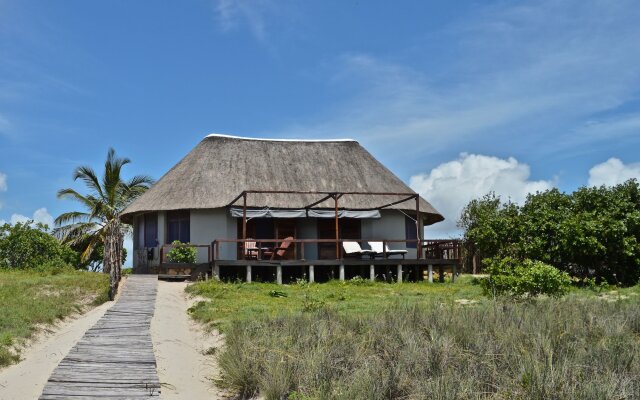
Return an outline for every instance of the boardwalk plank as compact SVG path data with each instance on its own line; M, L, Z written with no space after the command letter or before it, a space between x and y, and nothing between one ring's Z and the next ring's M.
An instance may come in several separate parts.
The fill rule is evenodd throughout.
M86 400L95 399L143 399L160 396L160 386L149 328L155 309L155 302L157 287L157 278L153 276L134 276L129 277L120 298L71 350L55 369L44 388L39 400L78 399Z

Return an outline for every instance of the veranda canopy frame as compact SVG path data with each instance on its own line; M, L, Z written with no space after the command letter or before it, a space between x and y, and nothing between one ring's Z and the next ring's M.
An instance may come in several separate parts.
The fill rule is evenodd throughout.
M379 210L411 200L415 200L417 241L417 258L420 259L422 251L422 236L420 226L420 213L419 194L411 192L372 192L344 191L305 191L283 190L245 190L229 203L228 207L232 206L241 199L243 200L242 209L243 209L242 234L242 238L246 243L247 235L247 197L251 194L292 194L315 195L323 196L320 199L302 208L308 210L330 199L334 199L335 219L335 235L336 257L339 258L340 252L339 223L339 200L342 196L347 195L382 196L391 196L398 197L399 200L384 204L380 206L371 209Z

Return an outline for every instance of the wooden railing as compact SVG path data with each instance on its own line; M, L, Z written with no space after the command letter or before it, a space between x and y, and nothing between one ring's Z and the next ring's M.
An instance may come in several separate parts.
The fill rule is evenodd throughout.
M263 260L262 254L266 251L277 251L284 241L284 239L216 239L210 244L213 251L213 260L220 260L220 245L226 243L235 243L240 250L240 258L246 260L245 243L250 242L256 244L257 252L257 260ZM388 243L415 243L419 248L419 239L341 239L337 241L340 245L340 254L335 257L340 260L344 255L344 250L342 246L343 241L360 243L373 242L383 242L383 251L382 255L385 259L388 257L386 249ZM323 244L321 243L333 244L337 243L335 239L290 239L292 249L295 255L300 255L300 257L295 257L295 259L305 260L305 244ZM421 256L421 252L417 250L416 254L419 259Z
M463 256L463 244L462 240L452 239L437 239L435 240L426 240L423 245L425 258L434 259L453 259L462 260Z
M277 251L278 246L282 245L283 239L216 239L210 245L196 244L182 244L189 247L207 249L207 258L209 262L220 259L220 245L235 243L234 252L240 249L239 258L245 259L244 243L251 242L256 244L256 255L259 260L265 259L262 254L266 251ZM425 240L422 244L422 251L416 251L416 258L461 260L463 256L463 246L461 240L451 239L438 239L436 240ZM346 241L354 241L363 244L369 242L383 242L383 257L387 259L386 249L388 244L397 243L416 243L415 247L405 249L410 251L418 247L418 239L339 239L340 253L335 259L344 258L344 250L341 244ZM292 239L290 250L296 259L305 260L305 244L336 244L336 239ZM176 245L166 244L160 247L160 263L167 263L167 254Z

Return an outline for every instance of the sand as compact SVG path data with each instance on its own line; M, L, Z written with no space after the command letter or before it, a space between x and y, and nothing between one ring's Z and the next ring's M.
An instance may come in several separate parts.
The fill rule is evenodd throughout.
M213 356L204 355L204 352L213 347L218 348L222 346L221 336L215 332L207 333L187 315L187 309L193 305L196 300L188 298L184 290L188 283L182 282L169 282L159 281L155 313L151 323L151 332L156 358L158 375L161 385L161 399L218 399L225 398L220 390L215 388L213 381L219 372Z
M90 327L94 325L115 302L107 302L83 314L71 317L52 327L48 327L48 332L37 334L21 352L22 361L4 369L0 370L0 400L31 400L39 397L50 375L58 364Z
M220 348L223 343L221 336L215 332L207 333L187 315L187 310L197 300L188 298L184 291L188 283L180 282L167 282L159 281L155 313L151 323L151 333L156 357L158 374L162 387L161 399L218 399L227 398L214 385L212 379L217 378L218 370L213 356L208 356L203 353L212 347ZM35 336L21 353L23 360L0 371L0 400L31 400L39 397L50 375L58 364L90 327L94 325L114 302L107 302L81 315L72 317Z

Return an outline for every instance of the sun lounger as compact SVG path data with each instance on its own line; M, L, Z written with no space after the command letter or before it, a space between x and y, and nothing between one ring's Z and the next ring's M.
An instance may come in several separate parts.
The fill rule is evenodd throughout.
M388 249L390 248L385 243L383 247L383 242L375 241L371 241L373 242L368 242L370 246L372 251L374 252L376 257L384 257L385 253L387 258L393 255L401 255L404 260L406 253L407 255L407 250L400 249L394 250Z
M350 256L362 256L364 255L371 256L375 254L375 252L371 250L363 250L360 245L357 241L344 241L343 246L345 253L345 255Z

